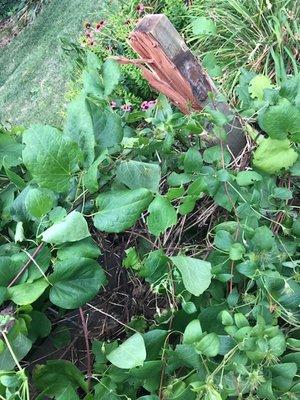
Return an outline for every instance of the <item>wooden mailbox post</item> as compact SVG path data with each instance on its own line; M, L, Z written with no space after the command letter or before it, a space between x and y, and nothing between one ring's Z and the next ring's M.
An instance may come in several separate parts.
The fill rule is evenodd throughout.
M231 152L236 156L242 151L246 143L241 120L227 103L223 101L219 101L220 95L215 85L196 57L191 52L178 32L165 15L161 14L155 14L151 15L147 15L140 21L131 35L130 39L130 43L133 49L138 53L141 58L140 60L133 60L132 63L137 64L142 68L143 74L153 88L164 94L185 114L208 107L220 111L224 114L233 116L231 122L226 125L225 129L228 135L227 145Z

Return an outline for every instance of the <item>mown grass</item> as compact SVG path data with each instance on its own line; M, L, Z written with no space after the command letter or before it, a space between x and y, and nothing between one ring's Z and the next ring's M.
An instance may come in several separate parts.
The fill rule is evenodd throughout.
M65 37L73 41L80 35L84 21L90 19L94 20L101 19L101 10L109 0L51 0L37 16L34 22L25 29L8 45L0 51L0 121L6 121L27 126L32 123L42 122L56 125L60 124L65 106L64 101L64 94L66 90L66 86L72 71L72 64L67 62L61 49L59 37Z

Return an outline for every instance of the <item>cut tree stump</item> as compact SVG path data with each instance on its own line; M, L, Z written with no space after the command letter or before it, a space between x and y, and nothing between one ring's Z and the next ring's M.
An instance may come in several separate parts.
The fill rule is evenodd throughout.
M226 101L220 100L221 96L215 85L196 57L191 52L178 32L166 16L162 14L154 14L152 15L147 15L140 21L131 35L130 40L131 47L140 55L141 59L135 60L131 60L119 59L120 62L128 62L136 65L142 69L144 76L153 88L167 96L182 112L186 114L201 110L208 107L221 112L227 116L232 116L232 121L224 126L228 136L226 144L235 157L245 148L246 141L241 120L239 117ZM207 131L211 128L208 124Z

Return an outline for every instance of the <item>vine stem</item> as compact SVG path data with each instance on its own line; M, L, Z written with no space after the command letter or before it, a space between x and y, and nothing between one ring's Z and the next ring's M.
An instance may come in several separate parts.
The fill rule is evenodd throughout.
M85 341L86 349L87 353L86 357L87 363L87 376L88 388L88 392L90 392L91 386L92 371L91 358L90 352L89 335L87 323L86 319L85 319L83 311L81 307L79 308L79 312L82 324Z
M44 243L42 242L41 242L36 249L32 255L24 265L18 273L9 284L8 287L8 288L14 285L19 278L23 273L30 265L37 255L39 254L43 247Z

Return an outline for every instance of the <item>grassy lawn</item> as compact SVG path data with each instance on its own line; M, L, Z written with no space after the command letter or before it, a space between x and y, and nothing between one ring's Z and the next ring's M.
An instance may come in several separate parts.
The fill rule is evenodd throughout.
M26 126L32 123L42 122L56 125L60 124L64 107L64 96L67 82L70 78L72 67L63 56L60 44L59 37L66 37L74 42L82 30L83 21L101 19L101 11L108 0L51 0L44 5L43 9L37 16L34 22L26 28L4 48L0 52L0 121L8 121Z

